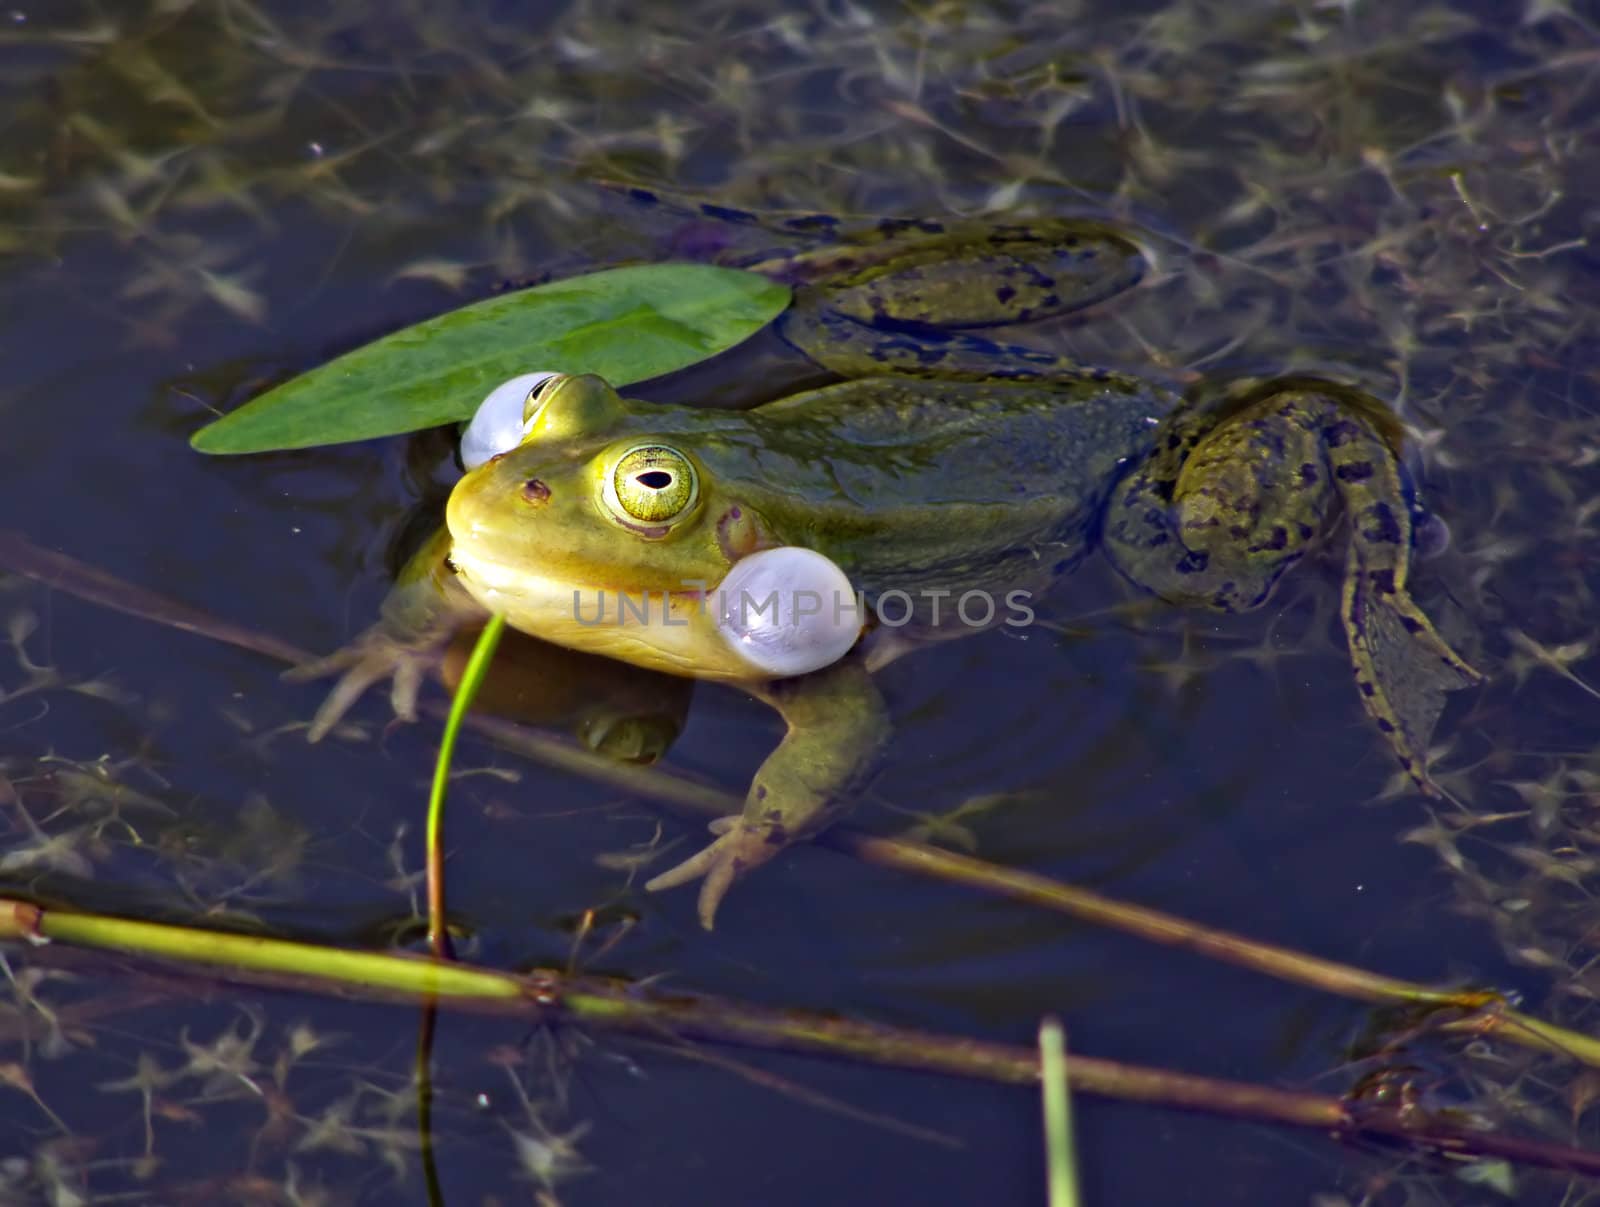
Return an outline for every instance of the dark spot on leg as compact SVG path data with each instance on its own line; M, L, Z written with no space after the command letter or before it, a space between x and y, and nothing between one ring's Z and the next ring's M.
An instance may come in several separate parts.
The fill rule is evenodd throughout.
M1375 592L1381 595L1394 594L1394 573L1392 568L1370 571L1367 576Z
M1301 484L1305 486L1314 485L1319 479L1317 467L1311 462L1301 464L1300 475Z
M1374 684L1365 680L1358 680L1358 687L1363 696L1370 698L1376 694L1376 689Z
M1016 295L1016 290L1010 286L1006 285L999 288L996 292L996 300L1002 304L1008 304Z
M1275 525L1270 536L1265 540L1249 547L1249 552L1278 551L1286 549L1288 544L1288 532L1282 525Z
M801 231L817 228L831 229L837 226L839 221L836 216L818 214L804 216L786 221L784 225L790 229Z
M704 204L701 208L703 213L712 218L735 223L754 223L758 220L755 215L747 211L711 204Z
M1348 419L1343 419L1325 428L1324 436L1330 448L1338 448L1362 436L1362 429L1355 423Z
M1422 632L1424 627L1422 623L1416 619L1410 616L1403 615L1400 617L1402 625L1408 633L1415 634Z
M1402 539L1402 533L1396 516L1387 503L1380 502L1368 507L1363 515L1362 534L1369 542L1388 544L1399 544Z
M1336 468L1335 475L1338 480L1347 482L1364 481L1369 479L1375 474L1375 468L1371 462L1363 461L1341 465Z
M755 788L755 797L757 801L765 800L768 794L768 788L764 785L757 785Z
M1393 723L1384 718L1376 718L1376 724L1378 729L1385 734L1391 734L1395 732L1396 728Z

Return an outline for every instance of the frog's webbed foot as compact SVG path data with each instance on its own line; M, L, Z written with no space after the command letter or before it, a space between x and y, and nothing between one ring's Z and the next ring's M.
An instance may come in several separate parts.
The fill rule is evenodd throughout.
M703 878L698 904L698 917L704 929L713 930L716 912L722 900L735 881L750 870L768 861L789 844L780 827L753 825L741 817L727 817L712 823L712 832L721 835L697 854L647 882L646 889L653 892L680 886Z
M1408 775L1422 792L1436 797L1440 792L1428 777L1427 754L1433 731L1449 693L1477 685L1485 676L1466 662L1440 637L1424 614L1403 588L1396 590L1385 571L1370 571L1353 546L1348 555L1341 612L1363 705L1388 740Z
M710 930L719 904L735 880L776 856L784 848L821 830L849 801L874 770L889 733L888 713L861 660L853 655L825 669L804 676L771 682L752 689L779 711L789 726L786 735L754 775L742 815L720 819L712 828L720 836L700 853L648 882L647 889L655 892L704 878L699 900L699 919Z
M290 669L283 678L301 683L343 672L309 726L308 739L314 743L325 736L367 689L387 678L392 678L391 702L396 716L407 721L414 720L423 675L440 663L451 636L471 619L483 619L485 612L456 581L448 566L449 535L442 526L411 558L383 606L380 620L347 646L323 658Z
M387 678L393 679L390 697L395 716L408 722L416 719L416 706L424 673L440 661L444 639L435 639L424 642L400 640L380 623L342 650L287 670L282 677L290 682L305 682L337 674L341 676L319 708L308 729L308 741L317 742L329 732L369 688Z

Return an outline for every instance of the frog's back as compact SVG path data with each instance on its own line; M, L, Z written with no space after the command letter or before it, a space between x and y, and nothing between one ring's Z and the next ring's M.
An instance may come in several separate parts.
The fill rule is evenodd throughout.
M882 378L833 386L782 400L749 413L747 438L705 450L713 472L750 500L791 543L808 545L832 557L870 597L888 590L1037 588L1081 558L1122 461L1146 445L1154 423L1168 407L1160 395L1113 386L932 381L914 378Z

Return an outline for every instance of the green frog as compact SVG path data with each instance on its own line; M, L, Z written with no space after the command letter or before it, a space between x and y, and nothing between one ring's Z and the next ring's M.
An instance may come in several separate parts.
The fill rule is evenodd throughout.
M1107 226L1067 220L1006 225L892 221L844 238L830 228L826 247L756 266L796 285L780 334L843 381L738 413L625 399L597 376L544 375L522 399L515 434L454 486L443 535L387 604L382 622L348 651L302 669L302 677L345 670L312 726L319 738L367 686L392 673L396 711L410 716L422 662L463 618L499 610L513 627L556 643L678 675L733 683L778 710L788 730L749 784L744 812L714 824L711 844L647 884L654 891L700 880L699 917L708 929L734 881L829 823L875 772L891 723L871 673L917 646L1010 622L1098 546L1129 581L1172 602L1236 612L1261 606L1282 574L1319 543L1337 535L1346 544L1342 616L1362 703L1417 786L1431 792L1424 755L1445 695L1481 678L1443 641L1406 591L1416 518L1393 417L1377 402L1322 382L1285 380L1211 405L1191 404L1151 383L1045 352L996 342L974 329L1056 315L1129 287L1144 263L1137 245ZM750 649L717 589L757 565L756 581L832 598L820 656L796 662Z

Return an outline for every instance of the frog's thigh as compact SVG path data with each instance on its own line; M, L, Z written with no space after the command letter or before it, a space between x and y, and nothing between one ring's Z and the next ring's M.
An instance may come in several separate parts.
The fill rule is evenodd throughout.
M1303 395L1292 393L1268 398L1219 425L1193 449L1181 470L1173 497L1175 527L1185 548L1206 554L1213 563L1236 571L1244 578L1269 582L1302 555L1321 533L1334 499L1333 479L1318 409L1305 404Z

